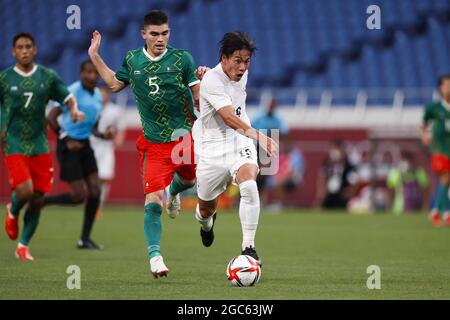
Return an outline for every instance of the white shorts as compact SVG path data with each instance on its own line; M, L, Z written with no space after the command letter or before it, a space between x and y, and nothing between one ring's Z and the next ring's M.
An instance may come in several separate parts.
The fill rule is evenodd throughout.
M110 180L114 178L115 166L115 161L114 146L112 145L100 143L93 143L92 145L97 163L99 179L104 180Z
M197 161L197 168L196 172L197 180L197 192L198 196L201 200L208 201L216 199L219 195L225 191L230 180L235 184L236 184L235 178L238 171L241 166L248 163L254 164L258 167L256 147L252 144L250 144L236 152L220 154L208 157L200 156Z

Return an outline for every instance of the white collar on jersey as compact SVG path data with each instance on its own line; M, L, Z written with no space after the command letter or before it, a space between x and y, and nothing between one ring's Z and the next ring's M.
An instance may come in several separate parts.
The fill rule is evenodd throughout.
M441 103L446 110L449 111L450 111L450 105L447 101L446 102L444 98L443 100L442 98Z
M145 45L143 48L143 51L145 55L146 55L148 59L154 62L156 62L162 59L167 52L168 51L167 47L165 50L162 54L154 58L155 57L153 57L147 52L146 47Z
M15 72L16 72L20 75L24 77L28 77L33 75L36 71L38 67L36 64L35 64L31 71L30 71L27 73L26 73L22 71L16 66L13 68Z

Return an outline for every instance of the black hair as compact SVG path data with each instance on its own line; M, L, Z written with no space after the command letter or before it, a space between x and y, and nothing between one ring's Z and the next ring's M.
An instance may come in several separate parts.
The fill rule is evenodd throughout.
M450 74L444 74L440 76L439 75L438 82L438 86L439 88L442 84L444 80L449 79L450 79Z
M250 39L247 33L239 31L235 31L233 32L229 32L224 34L223 38L219 41L220 47L220 53L219 60L220 62L223 56L230 57L235 51L244 50L248 50L252 56L256 48L252 39Z
M166 14L163 11L159 10L151 10L151 11L147 13L144 17L144 27L150 25L160 25L167 24L168 22L168 18Z
M32 41L33 46L35 46L35 40L32 34L26 32L22 32L17 34L13 37L12 44L12 46L15 47L17 41L21 38L26 38Z
M88 64L92 64L95 68L95 66L92 61L87 59L87 60L82 61L80 65L80 72L83 72Z

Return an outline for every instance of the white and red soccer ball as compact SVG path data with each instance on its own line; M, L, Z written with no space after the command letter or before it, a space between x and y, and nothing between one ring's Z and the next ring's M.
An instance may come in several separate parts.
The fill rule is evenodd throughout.
M246 255L239 255L239 256L232 258L227 265L226 274L229 281L233 286L240 286L238 287L247 286L252 286L256 284L259 280L261 276L261 269L259 264L253 257Z

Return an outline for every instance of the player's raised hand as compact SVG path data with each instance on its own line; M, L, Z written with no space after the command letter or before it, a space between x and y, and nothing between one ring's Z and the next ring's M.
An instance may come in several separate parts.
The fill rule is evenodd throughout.
M205 66L199 66L195 71L195 73L196 77L200 80L202 80L203 77L205 73L209 70L210 70L210 68Z
M96 29L93 33L91 41L91 44L88 50L88 54L92 57L93 55L98 54L101 42L101 35Z

